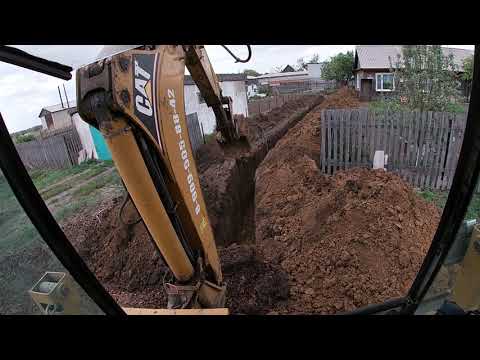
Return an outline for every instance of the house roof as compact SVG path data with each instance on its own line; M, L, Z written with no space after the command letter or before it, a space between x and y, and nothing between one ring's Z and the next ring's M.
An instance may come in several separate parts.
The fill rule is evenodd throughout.
M288 65L287 64L281 72L283 73L290 72L294 72L295 70L292 66Z
M377 69L390 68L390 57L392 61L392 66L394 66L398 55L401 55L402 49L402 45L360 45L356 47L356 59L358 55L358 63L355 69ZM475 53L471 50L454 48L442 47L444 55L452 54L454 58L454 62L460 71L463 71L463 60Z
M232 81L246 81L248 77L244 74L216 74L219 82ZM194 81L190 75L185 75L184 80L184 85L195 85Z
M42 108L42 109L38 117L41 117L45 115L45 113L53 113L64 110L68 110L76 107L76 101L69 101L69 105L70 105L68 108L66 102L63 103L63 107L62 104L58 104Z
M297 76L308 75L308 71L297 71L295 72L275 73L267 74L258 76L253 79L256 79L274 78L278 77Z

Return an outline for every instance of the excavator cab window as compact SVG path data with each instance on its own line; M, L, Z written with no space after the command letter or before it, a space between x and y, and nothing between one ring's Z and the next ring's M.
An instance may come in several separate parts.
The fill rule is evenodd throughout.
M20 204L5 177L2 170L0 170L0 226L2 233L0 243L0 315L73 315L77 314L94 315L103 315L104 313L71 276L42 238Z
M69 231L66 227L62 230L58 224L64 214L56 211L48 212L43 200L48 197L48 209L55 210L55 203L62 200L56 191L67 185L60 180L47 185L42 176L48 176L41 172L27 171L20 161L2 118L0 121L0 162L1 166L0 179L0 235L0 314L125 314L119 305L98 281L83 261L81 244L71 245L65 235ZM480 168L480 123L474 120L480 116L480 75L478 71L474 74L473 87L463 145L453 182L440 223L431 246L409 291L401 297L355 310L350 314L403 314L476 313L480 303L478 279L480 272L480 232L476 219L471 218L467 210L477 185ZM0 60L17 64L47 74L67 79L72 69L91 61L81 60L66 62L59 58L50 63L2 49L0 53ZM111 47L96 56L96 60L134 48L134 44L117 47ZM83 186L72 188L70 195L87 191ZM81 181L84 173L72 174L71 178ZM475 65L478 70L480 57L476 48ZM89 175L105 170L99 164ZM98 208L97 216L101 223L102 208ZM33 53L33 56L46 57L46 53ZM34 193L38 190L43 199ZM31 50L25 46L19 50ZM199 93L198 100L204 99Z

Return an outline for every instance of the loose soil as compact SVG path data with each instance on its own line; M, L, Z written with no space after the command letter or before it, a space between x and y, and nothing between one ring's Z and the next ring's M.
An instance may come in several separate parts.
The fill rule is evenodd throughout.
M318 167L320 147L320 110L325 108L356 107L361 105L349 90L344 89L329 97L288 132L269 153L257 170L255 196L255 215L257 247L268 263L279 265L289 276L290 297L287 303L274 305L273 309L280 313L316 313L327 314L351 310L368 304L377 303L406 294L419 268L433 237L440 215L438 209L415 194L412 188L397 175L380 170L352 169L337 173L333 176L322 174Z
M324 108L357 107L361 104L350 90L344 89L326 97L310 96L287 104L266 114L245 119L240 123L245 139L235 146L223 147L214 142L203 147L197 156L197 165L210 219L216 238L228 291L226 304L232 314L304 314L311 313L330 314L404 295L416 274L433 236L439 217L437 208L416 196L410 186L394 174L366 169L354 169L331 176L322 174L318 167L320 147L320 110ZM67 235L99 279L122 306L159 308L166 306L166 297L162 287L166 268L143 223L123 225L117 217L122 198L115 198L100 205L103 211L95 216L88 212L78 214L63 225ZM128 203L123 216L128 223L139 218L133 206Z
M215 235L228 288L227 305L232 313L267 313L273 302L287 298L286 276L277 266L266 264L256 252L254 247L242 244L254 243L254 175L257 167L267 153L284 134L309 111L324 99L321 95L305 97L285 104L267 114L241 120L243 140L234 146L223 147L215 142L205 145L197 156L197 165L210 219ZM127 226L121 223L118 216L122 198L115 198L98 205L105 210L93 217L90 209L80 213L63 224L63 229L93 272L122 306L143 307L166 307L166 297L162 285L166 268L143 223ZM138 213L129 202L122 215L125 222L130 223L138 219Z

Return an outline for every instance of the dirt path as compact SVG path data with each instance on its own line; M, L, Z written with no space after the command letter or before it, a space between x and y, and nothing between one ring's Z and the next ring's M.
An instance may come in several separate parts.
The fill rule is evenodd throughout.
M90 178L81 181L76 184L67 190L52 197L47 200L46 203L52 213L59 209L63 207L68 202L72 199L72 194L77 190L83 186L98 179L102 177L107 176L115 171L115 168L110 168Z
M78 178L82 176L93 169L95 169L100 166L102 164L98 164L93 167L89 168L87 168L81 172L61 179L61 180L52 184L45 188L41 189L40 194L42 194L54 189L55 188L68 182L73 182Z

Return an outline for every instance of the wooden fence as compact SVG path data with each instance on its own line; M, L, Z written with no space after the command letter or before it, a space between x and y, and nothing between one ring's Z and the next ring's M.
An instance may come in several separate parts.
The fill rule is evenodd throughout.
M267 113L273 109L281 106L285 103L289 101L295 100L304 95L302 94L283 94L285 95L272 96L268 97L258 100L250 101L248 104L248 112L250 116L261 113Z
M372 167L375 150L383 150L388 157L386 171L392 171L397 173L414 186L423 189L449 189L454 175L463 138L466 121L466 115L440 112L419 112L375 113L366 109L349 109L347 110L323 110L321 116L321 149L320 160L322 171L326 173L332 174L336 171L358 166Z
M23 162L27 169L53 169L68 168L78 164L78 157L79 153L82 149L81 141L74 127L70 127L51 133L43 133L38 139L24 143L16 144L16 148Z

